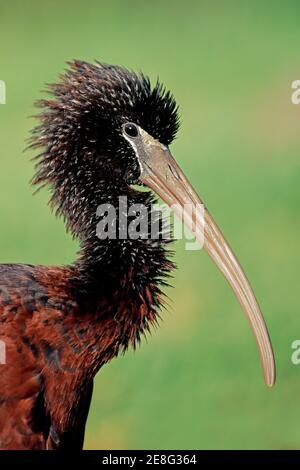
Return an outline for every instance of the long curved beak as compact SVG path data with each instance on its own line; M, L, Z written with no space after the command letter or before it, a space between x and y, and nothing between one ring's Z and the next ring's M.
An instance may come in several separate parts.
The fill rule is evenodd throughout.
M189 229L204 248L227 280L246 315L254 335L261 361L266 386L272 387L275 382L275 362L271 343L266 325L259 306L249 282L237 259L218 226L185 176L167 148L139 127L139 136L134 142L128 138L137 155L141 168L140 181L150 188L181 217L186 206L194 208L184 220ZM198 209L203 208L202 215Z

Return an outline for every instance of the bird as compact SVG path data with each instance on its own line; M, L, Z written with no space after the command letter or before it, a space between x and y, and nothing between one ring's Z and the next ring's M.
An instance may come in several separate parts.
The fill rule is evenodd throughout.
M135 348L149 331L159 323L165 300L164 290L175 267L171 248L172 236L166 235L166 224L161 212L154 208L158 197L180 217L180 210L189 204L196 208L184 221L228 281L248 319L257 343L266 384L271 387L275 382L275 360L268 331L253 291L240 265L218 226L172 155L169 148L180 127L179 109L174 97L158 79L153 85L147 76L121 66L98 62L90 63L80 60L70 61L55 84L47 85L47 97L38 101L38 122L31 134L29 146L35 153L35 170L32 183L37 190L45 186L50 190L50 208L65 221L66 228L79 243L79 250L75 262L64 266L51 266L24 264L0 264L0 342L5 347L6 359L0 366L0 449L27 450L82 449L93 389L94 377L103 366L130 347ZM149 236L151 222L147 222L136 236L118 236L119 231L138 221L142 224L141 207L156 220L156 237ZM134 207L126 222L122 221L123 209L119 207L120 197L126 198L128 207ZM114 218L108 219L109 207L115 208ZM202 217L197 212L197 207L203 207Z

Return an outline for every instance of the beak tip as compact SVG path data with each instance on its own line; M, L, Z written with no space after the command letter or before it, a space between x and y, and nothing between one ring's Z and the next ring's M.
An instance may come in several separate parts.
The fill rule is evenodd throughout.
M275 364L272 360L272 366L269 370L265 372L264 377L265 383L268 388L272 388L275 386L276 380L276 373Z
M273 381L268 381L266 382L266 386L269 388L273 388L275 385L275 380L271 380Z

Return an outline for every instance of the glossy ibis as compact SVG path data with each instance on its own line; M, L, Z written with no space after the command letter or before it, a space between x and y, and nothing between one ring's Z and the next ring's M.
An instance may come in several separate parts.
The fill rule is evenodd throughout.
M69 266L57 267L10 264L0 264L0 338L6 349L6 363L0 365L0 449L80 449L83 445L85 425L91 400L94 376L102 366L130 346L134 347L157 320L162 298L161 288L174 266L169 259L168 240L163 235L165 226L159 218L159 237L100 237L96 229L99 222L99 206L106 203L118 208L119 196L127 196L128 205L141 204L152 214L155 193L170 206L183 207L186 203L201 207L201 201L170 153L169 147L179 127L177 107L173 96L158 83L152 88L148 78L117 66L74 61L56 84L50 86L51 98L40 101L39 125L33 130L30 147L37 149L36 172L32 182L38 186L49 185L51 192L51 205L65 221L67 228L81 244L77 260ZM200 240L198 223L204 227L204 247L229 283L247 316L255 336L267 385L272 386L275 380L275 368L272 350L267 330L254 294L239 264L207 209L200 223L194 210L186 223ZM153 191L141 191L135 185L144 185ZM112 225L118 221L121 213L117 212Z

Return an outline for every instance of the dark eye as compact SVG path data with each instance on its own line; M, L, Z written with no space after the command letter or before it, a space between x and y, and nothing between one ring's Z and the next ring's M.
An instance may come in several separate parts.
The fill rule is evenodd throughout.
M138 129L136 125L131 123L127 124L125 124L124 129L125 132L128 136L133 138L138 136Z

